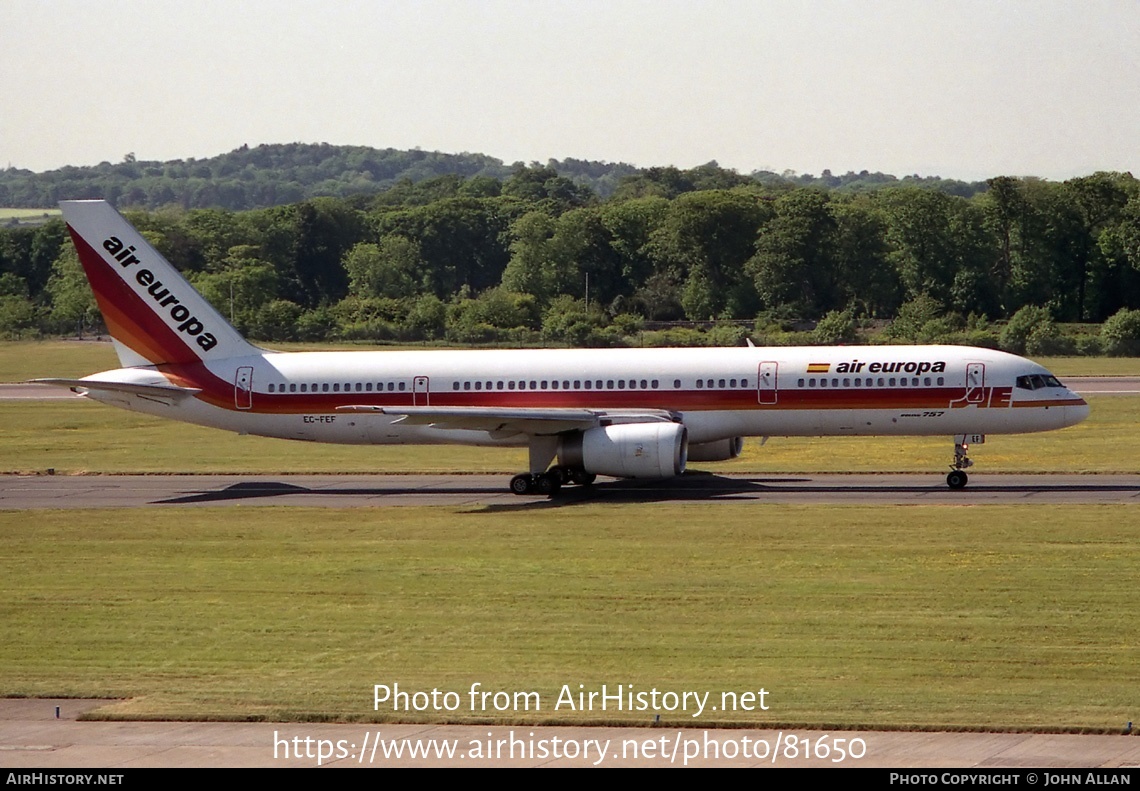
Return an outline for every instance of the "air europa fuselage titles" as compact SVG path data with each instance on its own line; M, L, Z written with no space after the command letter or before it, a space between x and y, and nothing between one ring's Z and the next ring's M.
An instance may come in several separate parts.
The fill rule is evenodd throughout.
M866 366L866 373L904 373L920 375L926 373L942 373L946 371L946 363L942 361L873 362L868 363L861 361L855 360L836 364L835 373L861 373Z
M169 308L169 315L176 323L177 330L192 337L201 348L209 352L217 343L216 337L211 333L204 331L205 327L199 319L191 314L190 310L157 279L151 270L144 268L135 271L135 281L146 289L146 293L161 307ZM126 268L134 264L142 264L141 260L134 254L136 249L133 245L127 247L118 237L112 236L102 242L102 247L111 254L121 267Z

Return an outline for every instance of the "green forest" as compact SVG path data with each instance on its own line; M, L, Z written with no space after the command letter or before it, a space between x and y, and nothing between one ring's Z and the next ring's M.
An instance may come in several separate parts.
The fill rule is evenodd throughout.
M1140 183L1130 174L1102 172L1061 182L998 176L980 184L867 174L807 176L738 173L713 163L686 170L575 161L505 165L489 157L296 144L243 149L204 162L140 163L129 156L120 164L36 174L8 169L0 180L0 204L51 206L56 199L98 197L112 200L164 255L243 332L258 340L598 346L645 345L735 345L750 337L760 344L882 342L967 343L1033 354L1140 354ZM0 335L11 338L99 333L100 318L60 219L0 228Z

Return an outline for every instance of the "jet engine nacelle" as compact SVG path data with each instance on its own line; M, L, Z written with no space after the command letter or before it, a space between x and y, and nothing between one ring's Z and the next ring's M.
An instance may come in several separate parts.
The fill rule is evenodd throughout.
M734 437L729 439L697 444L690 444L688 448L688 460L692 462L709 462L722 461L737 458L743 450L743 437Z
M598 427L564 438L559 446L559 462L564 466L580 468L589 473L625 478L666 478L684 473L687 456L687 431L683 425L676 423L655 422L623 424Z

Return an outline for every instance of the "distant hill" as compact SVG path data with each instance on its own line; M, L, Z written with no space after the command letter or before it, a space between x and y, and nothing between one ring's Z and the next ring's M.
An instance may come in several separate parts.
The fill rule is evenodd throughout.
M399 184L414 184L440 177L507 179L525 163L506 164L501 160L483 154L434 152L320 144L291 143L244 146L213 158L166 161L138 161L130 154L117 164L105 162L89 167L69 166L41 173L15 168L0 170L0 207L27 208L54 207L60 199L106 199L118 206L152 209L171 204L189 208L217 207L239 211L291 203L318 196L343 197L384 192ZM738 178L743 181L854 191L906 184L930 187L965 196L985 189L985 185L914 176L902 179L879 173L851 173L837 177L826 171L820 176L759 172ZM569 159L549 160L544 166L606 198L618 190L623 181L659 171L677 171L672 168L640 169L628 164Z

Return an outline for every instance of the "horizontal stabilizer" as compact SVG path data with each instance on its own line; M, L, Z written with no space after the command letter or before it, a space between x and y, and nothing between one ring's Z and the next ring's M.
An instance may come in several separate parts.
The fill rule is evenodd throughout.
M75 391L100 391L119 392L136 395L152 397L178 398L195 395L201 392L201 389L180 387L173 385L154 385L85 379L41 378L29 380L29 383L43 384L69 388Z

